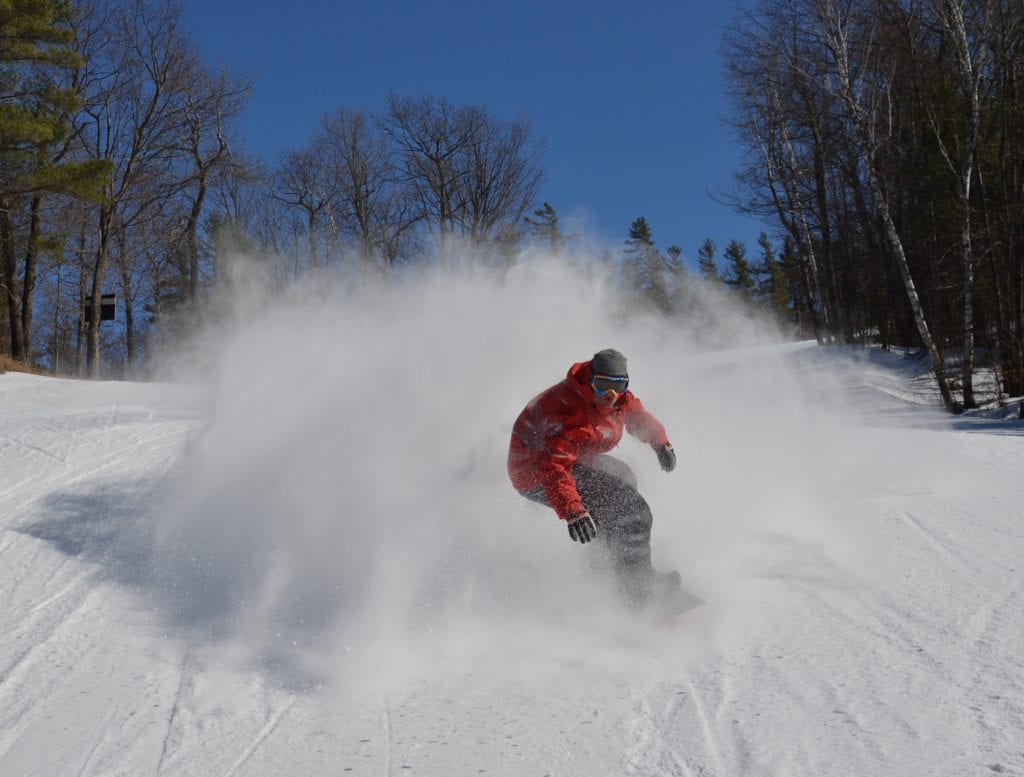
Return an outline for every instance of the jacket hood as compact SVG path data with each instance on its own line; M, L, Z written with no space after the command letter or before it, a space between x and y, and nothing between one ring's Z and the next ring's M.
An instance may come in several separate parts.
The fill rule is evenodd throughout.
M567 372L566 381L582 395L593 400L599 409L611 411L611 409L598 404L590 385L593 372L593 359L573 364ZM627 389L617 400L613 407L617 408L622 406L630 393Z
M591 380L593 359L588 361L580 362L573 364L567 372L567 379L572 382L589 391L589 385Z

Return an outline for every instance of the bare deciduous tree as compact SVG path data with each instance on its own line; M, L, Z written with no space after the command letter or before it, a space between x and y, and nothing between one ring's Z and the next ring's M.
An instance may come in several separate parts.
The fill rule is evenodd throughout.
M394 149L370 118L362 112L342 108L322 119L318 145L325 153L338 194L337 218L345 235L354 241L363 264L369 265L381 260L385 269L394 265L404 253L403 249L416 222L415 211L404 187L399 185Z
M184 88L182 109L185 122L181 150L185 159L183 197L188 208L184 229L188 267L187 286L189 299L194 302L200 283L200 257L199 232L212 177L220 167L228 163L232 145L231 138L232 128L252 90L252 80L247 78L231 78L223 71L217 74L210 73L197 62L193 78Z
M185 127L182 100L195 73L195 53L182 27L181 7L175 2L153 3L135 0L128 3L109 6L109 15L97 16L85 42L94 47L86 52L85 103L80 130L88 151L97 158L110 160L113 165L97 215L97 240L90 287L91 316L87 323L86 370L91 377L98 377L100 366L100 298L117 229L131 228L154 203L173 195L181 186L181 181L165 175L172 166Z
M427 96L415 98L389 96L388 112L379 119L382 127L397 149L400 178L417 204L421 220L437 241L443 263L452 261L452 237L475 241L478 246L494 246L505 252L522 238L523 218L536 199L542 177L539 161L541 147L531 139L529 124L523 120L507 122L496 119L480 106L456 106L446 99Z
M276 169L274 183L274 197L283 203L299 211L304 218L307 243L307 259L309 268L317 268L322 264L320 237L321 232L326 228L336 232L332 223L334 210L339 198L336 182L332 176L323 152L314 141L310 146L285 153Z
M974 327L975 263L973 247L971 194L981 130L983 90L986 68L990 55L990 40L993 16L993 2L988 0L966 3L967 15L962 0L930 0L933 11L956 52L957 82L963 106L959 113L960 121L949 121L947 117L940 117L935 105L930 100L927 104L929 120L942 156L954 177L960 218L960 246L963 269L964 355L961 373L963 403L966 408L977 407L973 386L975 359ZM949 127L951 136L946 138Z
M1019 259L1014 260L1019 231L1009 214L1024 198L1014 176L1002 177L1023 155L1019 136L1021 37L1023 8L1005 0L843 0L763 0L741 17L724 43L735 113L732 122L748 152L734 203L751 212L774 215L788 239L786 257L795 247L806 263L806 285L824 321L829 320L844 340L875 332L883 343L920 341L930 357L944 405L951 410L974 404L974 337L988 321L998 321L998 335L987 355L1001 362L1007 385L1024 386L1024 350L1015 322L1021 319L1007 299L1024 287ZM985 255L990 277L979 323L975 267L979 253L974 225L979 210L985 222ZM946 351L962 349L961 404L946 370ZM960 257L960 273L948 265L952 256ZM986 186L986 180L999 180L1002 186Z

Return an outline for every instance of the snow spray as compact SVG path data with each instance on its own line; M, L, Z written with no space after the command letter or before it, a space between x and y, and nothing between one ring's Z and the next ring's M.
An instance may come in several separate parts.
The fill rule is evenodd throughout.
M209 422L194 442L164 505L154 556L162 609L198 634L243 647L265 661L299 666L330 679L351 678L417 655L424 663L469 655L596 655L603 646L591 622L579 624L580 604L609 597L554 513L515 494L506 477L505 460L512 421L530 398L564 377L568 367L604 348L615 347L629 357L631 389L664 424L680 458L675 473L662 473L652 450L627 436L615 453L632 466L655 515L653 553L656 567L679 570L687 586L706 599L717 623L730 623L729 597L738 580L794 554L826 564L850 550L848 518L823 505L837 473L856 453L828 413L807 404L809 375L792 364L806 346L779 347L779 334L719 292L707 291L700 324L627 311L600 262L533 254L499 271L404 271L387 283L340 284L318 276L272 292L248 274L189 352L214 394Z

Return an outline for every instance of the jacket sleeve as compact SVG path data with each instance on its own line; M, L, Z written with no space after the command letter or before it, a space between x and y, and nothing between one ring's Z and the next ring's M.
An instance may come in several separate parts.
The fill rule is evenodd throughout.
M637 439L655 448L669 442L665 427L651 414L645 410L639 398L631 395L626 410L624 421L626 431Z
M539 463L542 481L546 497L560 519L565 520L586 510L578 490L572 473L579 456L580 445L577 441L560 434L546 439L544 453L540 456Z

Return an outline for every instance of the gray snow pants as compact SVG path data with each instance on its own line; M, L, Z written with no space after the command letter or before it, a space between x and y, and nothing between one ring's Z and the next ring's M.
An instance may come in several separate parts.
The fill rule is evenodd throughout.
M572 473L582 500L598 527L597 539L602 540L620 583L629 588L653 574L651 559L651 532L653 517L649 505L637 490L637 477L626 463L606 454L598 454L577 464ZM529 499L550 506L542 489L521 493Z

